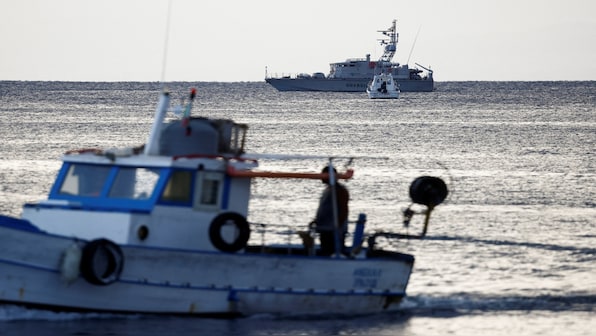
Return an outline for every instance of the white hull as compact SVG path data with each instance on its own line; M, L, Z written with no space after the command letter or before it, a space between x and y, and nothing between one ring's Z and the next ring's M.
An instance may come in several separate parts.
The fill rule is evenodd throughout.
M231 253L121 246L124 257L124 265L121 276L114 283L104 286L92 284L80 277L67 281L63 279L60 266L66 250L74 244L84 245L83 241L37 232L30 232L12 228L0 227L0 264L3 271L0 280L0 301L28 305L53 307L67 310L178 314L231 314L277 313L300 314L327 313L350 314L371 313L397 308L397 303L404 295L412 267L413 257L408 263L406 254L403 261L392 259L347 259L339 260L335 258L243 253Z
M399 92L397 91L384 93L371 91L367 91L368 97L371 99L398 99L399 97Z
M375 75L372 80L368 85L366 91L370 99L399 99L400 90L391 74L381 74L379 75Z

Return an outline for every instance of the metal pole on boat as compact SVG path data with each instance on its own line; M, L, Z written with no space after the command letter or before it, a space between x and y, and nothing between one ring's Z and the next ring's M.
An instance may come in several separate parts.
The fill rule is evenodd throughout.
M145 155L159 155L159 143L161 127L166 114L169 103L170 97L168 92L164 90L162 92L157 106L153 124L144 152Z
M190 135L190 126L189 128L190 117L193 101L195 99L196 93L196 89L192 87L188 103L183 114L183 117L182 124L185 128L186 134L187 136Z
M329 158L328 168L329 168L328 172L329 184L331 193L334 228L335 255L338 259L340 255L340 224L338 221L339 217L338 212L337 198L336 187L336 182L335 178L336 176L332 161L332 158Z
M425 214L425 218L424 223L423 230L420 236L420 238L422 238L426 235L428 227L430 217L431 213L434 208L433 206L428 206L428 208Z
M153 124L149 137L145 146L144 153L146 155L159 155L159 142L161 127L162 124L169 105L170 96L165 87L164 87L160 95L159 101L157 106ZM167 60L167 56L169 36L172 0L168 1L166 24L166 29L164 41L162 64L161 83L165 82L165 77Z

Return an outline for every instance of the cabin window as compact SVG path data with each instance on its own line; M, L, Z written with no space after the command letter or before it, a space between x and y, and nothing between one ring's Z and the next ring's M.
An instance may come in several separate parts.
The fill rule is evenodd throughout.
M207 205L215 205L217 204L219 184L220 181L216 180L205 179L203 181L203 185L200 196L200 203Z
M202 171L197 173L197 183L195 189L195 197L194 208L199 209L219 209L223 184L223 174L214 172L206 172Z
M191 199L192 171L174 171L171 175L168 181L163 193L161 197L161 201L172 202L180 202L189 203Z
M124 198L137 199L141 200L150 198L152 194L159 177L159 171L146 168L122 167L118 170L118 172L109 193L109 197L116 198Z
M84 164L71 164L65 178L60 188L59 193L63 195L94 197L99 197L111 170L111 166L82 165Z

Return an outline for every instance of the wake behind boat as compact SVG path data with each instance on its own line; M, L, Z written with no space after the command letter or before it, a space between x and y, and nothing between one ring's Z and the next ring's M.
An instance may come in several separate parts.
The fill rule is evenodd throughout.
M288 76L274 77L266 74L265 81L280 91L324 91L347 92L362 92L366 91L367 86L373 76L383 73L391 74L397 82L402 92L430 92L434 90L433 70L416 63L419 68L411 68L406 64L391 62L397 50L398 35L395 19L389 29L378 31L385 36L380 43L385 46L383 55L376 61L371 60L370 53L365 58L349 59L345 61L330 64L330 71L328 76L321 72L311 74L300 74L296 76Z
M0 302L69 311L84 311L202 315L217 314L234 316L261 313L313 314L318 313L356 314L395 310L404 296L414 262L411 254L382 247L378 240L423 238L432 210L445 199L448 190L442 180L428 175L415 179L409 190L413 202L419 204L404 212L404 222L409 222L415 213L423 213L424 225L421 235L403 235L391 232L365 232L366 215L362 214L348 222L349 238L344 249L337 245L331 255L324 255L316 233L299 222L285 231L303 237L305 243L285 243L285 238L274 237L279 227L267 224L251 223L248 218L252 184L255 179L327 179L332 189L337 188L335 180L352 178L353 170L321 172L269 171L259 170L257 157L245 153L247 125L226 119L214 119L190 116L195 90L192 90L182 118L165 121L170 99L170 93L162 92L146 145L134 148L112 149L81 149L67 152L47 199L24 205L21 218L0 216ZM341 239L337 211L334 207L335 237ZM327 159L321 163L332 168L336 159ZM255 239L254 232L268 232Z

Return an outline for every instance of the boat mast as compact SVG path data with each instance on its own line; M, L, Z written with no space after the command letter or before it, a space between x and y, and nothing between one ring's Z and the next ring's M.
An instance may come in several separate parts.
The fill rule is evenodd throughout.
M389 38L384 38L379 40L381 45L385 45L384 52L382 56L381 56L379 60L383 65L386 62L391 62L394 56L397 49L398 38L398 34L396 28L396 20L393 19L392 26L385 30L378 31Z
M170 97L168 92L165 89L160 95L159 101L156 110L153 125L146 144L144 150L144 155L159 155L159 143L161 127L169 106Z

